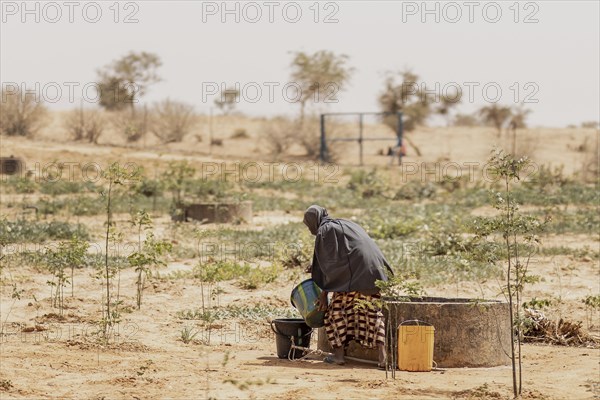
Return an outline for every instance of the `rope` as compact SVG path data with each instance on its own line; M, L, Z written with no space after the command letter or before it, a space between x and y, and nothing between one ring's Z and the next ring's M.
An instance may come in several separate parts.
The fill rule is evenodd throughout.
M290 337L291 343L290 349L288 353L288 360L293 361L300 361L305 359L311 355L328 356L332 355L332 353L325 352L318 349L312 350L312 349L295 345L294 340L294 336ZM300 350L308 354L306 354L299 358L292 358L292 350Z
M288 360L293 361L298 361L307 359L310 355L325 356L333 356L333 353L325 352L321 350L317 349L312 349L295 345L294 342L294 337L290 337L292 343L290 347L290 351L288 353ZM358 362L376 365L380 364L376 361L363 359L349 356L345 356L345 360L346 359ZM292 356L292 350L300 350L307 354L303 355L302 357L293 359Z

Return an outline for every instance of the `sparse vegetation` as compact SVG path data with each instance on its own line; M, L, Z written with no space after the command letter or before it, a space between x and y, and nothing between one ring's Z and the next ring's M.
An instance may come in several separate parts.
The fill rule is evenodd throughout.
M48 111L37 94L26 91L25 93L15 85L10 87L10 90L3 85L0 102L0 134L10 136L20 136L31 137L35 135L42 126L46 119Z
M181 142L187 134L191 132L194 122L194 118L193 107L187 104L167 99L155 105L152 111L151 124L151 131L164 143Z
M0 398L199 398L208 399L377 398L495 400L600 399L598 352L600 345L600 190L598 102L598 2L459 2L301 2L48 2L2 1L0 125ZM331 218L357 222L381 250L391 267L374 264L390 275L373 301L358 301L356 309L380 307L385 320L386 344L363 352L349 342L347 365L328 365L320 360L329 349L338 362L341 350L324 348L327 331L302 327L298 298L314 299L304 282L321 267L333 266L313 251L324 235L313 235L304 223L304 211L314 203L326 208ZM344 237L355 225L344 225L327 248L342 276L358 277L352 255L368 243ZM409 338L429 347L433 330L433 364L429 374L398 372ZM353 333L361 343L363 323L373 328L372 312ZM348 259L337 251L348 243L353 250ZM375 361L356 363L352 356Z
M139 310L141 308L142 298L146 276L150 275L151 271L151 267L165 264L161 257L166 253L172 250L172 244L164 240L157 240L151 231L152 227L152 221L146 210L141 210L132 215L131 223L138 231L138 250L128 256L129 263L135 270L137 274L136 287L136 303ZM146 233L146 237L142 243L142 232Z
M454 117L453 121L453 125L455 126L462 127L472 127L479 126L480 122L477 115L465 114L461 113L457 113Z
M106 341L110 335L110 331L120 320L120 315L118 311L119 300L118 297L119 289L117 289L117 299L113 306L113 299L111 295L112 279L120 270L118 266L110 265L109 262L110 242L117 243L121 240L121 235L114 230L112 215L112 200L113 192L118 186L135 183L139 178L139 169L135 168L131 170L125 167L120 166L118 162L113 162L104 174L108 186L107 190L102 194L105 199L106 203L105 241L104 254L104 269L99 272L99 276L103 282L103 291L102 308L101 331Z
M529 163L528 159L514 159L511 155L495 150L490 158L489 163L494 174L500 178L504 188L504 192L494 192L494 208L499 211L499 216L488 218L479 218L475 224L475 233L482 238L495 234L501 237L505 245L503 257L507 262L506 271L506 285L501 287L508 299L511 327L513 327L510 354L512 366L513 394L515 398L522 394L522 342L525 328L521 302L525 286L534 282L539 278L529 274L530 260L535 251L536 245L540 243L539 235L544 227L544 223L532 216L522 215L519 211L519 207L512 194L512 187L520 178Z
M86 252L89 246L88 242L81 240L74 236L70 241L64 242L60 242L56 248L48 248L46 251L46 262L49 270L53 276L53 280L47 282L48 285L55 290L54 298L51 291L51 296L53 306L59 308L60 315L63 316L64 302L64 289L68 283L71 283L71 296L74 297L74 271L75 267L80 267L84 262ZM67 268L70 268L70 278L67 272Z
M75 225L59 221L40 222L25 220L13 221L9 221L5 218L0 219L0 236L9 243L43 243L50 240L68 240L75 236L84 239L89 239L89 235L85 226L78 224Z
M253 320L257 321L269 318L297 317L298 315L296 310L290 307L286 308L281 308L259 304L252 306L236 306L230 305L213 309L212 311L216 320L240 319L247 320ZM202 311L202 309L187 309L177 313L177 318L184 320L202 320L206 311Z
M269 152L273 157L277 157L286 153L294 141L294 137L296 130L296 125L294 121L287 117L279 116L281 117L276 117L269 121L264 127L262 139Z
M71 136L73 140L78 141L84 140L90 143L97 144L100 136L106 128L106 121L105 116L101 111L92 109L82 109L69 111L64 120L64 127Z
M184 326L181 331L180 334L180 339L183 343L187 344L191 343L195 339L199 332L199 331L192 326Z

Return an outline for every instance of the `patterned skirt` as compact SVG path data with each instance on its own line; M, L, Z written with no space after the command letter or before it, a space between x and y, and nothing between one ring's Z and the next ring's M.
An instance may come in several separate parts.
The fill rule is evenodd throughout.
M361 345L368 348L373 348L380 344L385 344L385 327L382 313L378 305L371 303L375 300L380 299L380 295L365 295L358 292L334 292L325 316L325 328L329 343L334 348L345 346L352 340L356 341Z

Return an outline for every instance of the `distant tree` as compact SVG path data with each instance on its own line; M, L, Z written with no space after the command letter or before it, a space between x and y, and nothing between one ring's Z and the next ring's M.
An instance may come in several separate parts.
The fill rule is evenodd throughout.
M523 103L518 107L516 107L511 110L511 113L509 125L509 129L507 131L507 135L512 132L512 155L517 157L517 130L527 128L526 121L527 116L531 113L531 110L525 109Z
M468 114L463 114L459 113L454 116L453 121L453 125L455 126L466 127L472 127L477 126L481 123L480 122L476 115Z
M24 95L18 87L13 90L2 90L0 102L0 133L10 136L34 136L41 127L45 120L47 115L47 110L40 99L33 94L26 92Z
M382 112L397 113L402 111L403 117L403 124L404 132L412 132L419 126L424 125L427 119L431 114L432 110L430 98L425 93L424 88L419 85L418 81L419 77L408 69L399 73L401 79L399 82L396 75L388 74L384 84L384 90L379 96L378 101ZM384 118L383 122L396 132L397 120L395 115L391 115ZM404 138L413 148L418 155L422 155L420 150L408 137L404 135Z
M115 131L124 136L127 142L136 142L146 135L148 128L148 110L145 104L142 112L132 113L126 110L112 112L110 116L110 124Z
M149 86L161 80L156 71L162 64L160 58L155 54L144 52L137 53L133 51L98 71L100 79L99 87L101 91L100 94L100 104L108 110L121 110L129 106L133 116L135 110L135 104L147 91Z
M181 142L185 136L190 132L194 122L194 117L193 106L181 102L173 101L167 99L154 105L151 120L151 126L150 130L164 143L177 142Z
M485 106L479 109L478 113L482 120L486 125L495 127L497 130L497 134L499 138L501 135L503 126L507 123L512 116L512 112L510 107L506 106L501 106L495 103L488 106Z
M117 77L111 76L107 76L102 78L98 84L99 96L99 105L108 111L119 111L124 110L129 107L133 107L134 101L134 92L129 90L126 82Z
M222 90L219 98L214 101L215 105L226 115L230 114L234 109L236 105L239 101L240 92L235 88L227 88Z
M296 121L291 118L284 116L277 116L265 122L261 137L264 147L272 157L277 158L284 154L294 142Z
M454 108L461 102L461 98L460 93L455 92L447 94L440 94L439 101L435 109L435 112L442 116L446 121L446 125L449 126L451 125L452 117L451 113L453 108Z
M336 94L343 89L345 85L349 82L353 69L347 65L349 57L343 54L337 55L330 51L321 50L312 54L308 54L304 52L294 52L291 64L291 80L300 85L301 91L301 95L299 100L300 106L300 116L299 120L300 126L304 122L305 110L307 104L310 100L325 101L335 99Z
M516 107L511 110L510 125L511 129L522 129L527 128L526 120L531 111L530 109L525 109L522 104L518 107Z
M586 121L581 123L581 127L583 128L592 129L598 129L600 125L598 121Z

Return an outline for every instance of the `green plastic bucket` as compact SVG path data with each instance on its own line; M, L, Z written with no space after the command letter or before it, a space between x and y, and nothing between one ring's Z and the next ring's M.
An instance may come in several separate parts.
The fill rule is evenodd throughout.
M319 328L324 326L325 311L318 311L316 303L322 291L312 279L307 279L293 289L291 295L291 303L299 312L309 327L314 328Z

